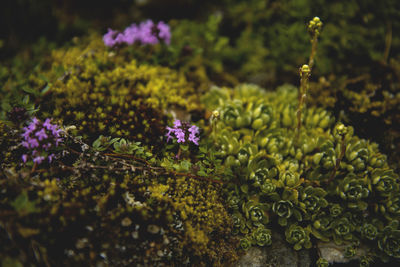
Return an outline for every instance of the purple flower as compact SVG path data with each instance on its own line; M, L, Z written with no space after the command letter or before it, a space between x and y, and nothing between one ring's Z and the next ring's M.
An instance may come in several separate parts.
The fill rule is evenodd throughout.
M182 129L176 129L175 132L175 136L176 136L178 140L177 141L178 143L182 143L185 142L185 134Z
M182 126L182 124L180 120L175 120L174 123L174 128L177 128Z
M24 141L21 142L22 146L24 146L26 148L30 148L30 144L28 142Z
M40 129L42 130L36 132L35 135L36 137L37 135L38 140L41 141L44 139L47 139L48 137L48 135L46 133L44 128Z
M199 128L197 126L193 125L187 130L190 132L190 133L194 135L199 134Z
M140 40L142 43L143 44L149 44L153 45L158 43L158 41L157 34L154 33L154 29L156 29L156 27L153 22L154 21L148 20L144 22L143 22L139 25L140 31Z
M116 44L115 37L117 35L117 31L115 31L109 28L107 33L103 36L103 41L105 45L111 47L115 45Z
M30 148L34 148L39 147L39 144L38 140L34 138L31 138L27 140L28 143Z
M34 131L36 128L36 124L32 122L28 125L27 129L30 131Z
M171 134L175 131L173 128L167 126L166 128L168 131L166 134L167 138L167 142L168 142L173 138Z
M130 25L132 26L127 27L124 31L125 41L128 45L132 45L133 44L137 41L140 41L139 36L139 28L134 24Z
M198 127L194 125L190 125L189 123L185 122L182 123L179 119L174 121L174 126L173 128L169 127L166 127L167 131L168 131L166 134L167 138L167 142L169 142L173 138L172 134L174 134L177 139L177 143L182 143L186 142L186 137L188 134L188 138L187 140L192 142L197 145L200 139L197 135L199 134L199 129Z
M111 47L116 45L125 43L129 45L139 42L143 45L149 44L154 45L160 42L161 39L165 44L170 44L171 34L169 25L161 21L156 25L152 20L148 20L140 23L139 25L133 24L128 27L122 32L115 31L109 28L108 31L103 37L103 41L106 46Z
M56 146L58 146L61 141L62 143L62 138L58 138L54 141L56 142Z
M190 132L188 140L192 142L197 145L198 145L199 137L195 136L198 134L199 134L199 128L197 126L193 125L187 130Z
M158 30L159 30L158 37L162 40L167 44L171 44L170 43L171 36L170 29L169 25L168 25L162 21L160 21L157 26Z
M34 158L33 161L35 163L40 164L43 160L44 162L45 157L41 156L38 156Z
M122 33L118 33L115 39L115 43L121 45L124 43L125 43L125 35Z
M53 162L52 161L55 156L54 154L50 154L48 157L48 158L49 163Z
M53 136L58 138L59 137L59 133L63 131L57 127L59 126L55 125L53 125L52 129L51 130Z
M49 118L47 118L43 124L43 125L47 130L51 130L53 126L50 122L51 122L51 119Z
M29 138L30 137L30 133L34 130L30 130L29 128L25 127L22 129L26 131L20 136L24 137L25 140Z
M32 123L36 125L39 123L39 120L35 117L32 118Z
M20 135L25 139L21 141L21 145L30 151L32 155L31 157L35 163L40 164L46 157L51 163L55 155L53 154L47 155L47 153L53 145L58 146L63 140L60 136L61 129L56 125L51 123L51 119L46 119L45 122L40 122L37 118L33 118L31 123L28 126L23 128L24 132ZM23 162L26 162L28 159L28 155L23 153L22 158Z

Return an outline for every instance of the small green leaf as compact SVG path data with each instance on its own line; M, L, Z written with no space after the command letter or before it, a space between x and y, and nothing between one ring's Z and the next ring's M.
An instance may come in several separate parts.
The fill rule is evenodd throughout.
M296 251L301 249L302 247L302 245L298 243L294 245L294 248Z
M25 96L22 101L23 104L26 105L29 103L29 98L30 100L29 95L25 95Z
M246 184L244 184L240 186L241 191L246 194L248 193L248 185Z
M51 87L49 83L47 83L47 85L42 89L41 94L44 95L48 90L49 92L49 90Z
M188 145L180 145L180 148L184 151L188 151L189 147Z
M9 257L5 257L7 258L2 259L1 264L1 266L6 267L23 267L23 264L21 262L16 259L11 258Z
M207 176L207 175L203 170L199 170L197 173L197 175L202 176Z
M31 213L36 211L35 203L31 201L30 202L26 191L23 191L11 204L15 209L18 212L26 214Z

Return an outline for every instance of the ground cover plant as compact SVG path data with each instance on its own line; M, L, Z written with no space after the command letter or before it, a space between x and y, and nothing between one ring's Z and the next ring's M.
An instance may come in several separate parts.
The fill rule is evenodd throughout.
M309 60L299 68L299 87L287 84L268 91L257 85L240 82L242 78L227 71L225 59L233 53L228 37L219 35L219 24L224 22L220 15L212 15L206 24L153 21L149 20L108 30L104 35L94 33L72 40L70 44L53 50L41 59L39 65L26 77L10 75L4 67L0 77L3 82L0 119L0 193L0 257L4 266L58 266L83 265L114 266L210 266L231 265L252 246L264 247L273 244L272 232L277 232L295 249L318 249L319 244L332 242L344 248L344 253L349 259L357 255L361 266L367 266L375 260L397 261L400 256L399 225L400 207L399 176L375 143L357 136L345 117L339 118L324 105L310 105L307 99L320 84L311 83L312 76L318 67L317 52L323 23L317 16L296 33L309 39L311 44ZM258 65L253 61L244 65L240 75L250 75ZM320 255L315 264L326 267L329 262ZM224 86L211 86L214 78ZM199 38L199 33L209 33L204 39Z

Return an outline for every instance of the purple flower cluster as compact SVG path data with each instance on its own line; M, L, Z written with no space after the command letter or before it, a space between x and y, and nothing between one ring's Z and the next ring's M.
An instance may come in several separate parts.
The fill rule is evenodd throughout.
M61 129L56 125L51 123L51 119L47 119L43 122L39 121L35 116L31 122L28 126L23 128L23 132L22 136L24 139L21 144L31 152L30 154L23 154L22 157L23 162L27 162L28 158L32 157L34 163L41 164L46 158L51 163L55 156L55 154L49 154L48 152L51 147L55 146L57 147L62 140L60 136Z
M109 47L114 47L112 46L126 44L131 45L137 42L144 44L149 44L153 45L159 43L161 40L167 44L170 44L171 34L169 25L161 21L156 25L152 20L148 20L138 24L140 25L133 24L128 27L122 32L115 31L109 28L108 31L103 37L104 44Z
M169 127L166 127L167 131L168 131L166 135L167 137L167 142L174 138L173 134L177 140L178 143L182 143L186 142L186 140L190 141L197 145L199 145L198 143L199 139L198 135L199 133L199 129L198 127L194 125L190 125L189 123L185 122L182 123L179 119L174 121L174 126L173 128Z

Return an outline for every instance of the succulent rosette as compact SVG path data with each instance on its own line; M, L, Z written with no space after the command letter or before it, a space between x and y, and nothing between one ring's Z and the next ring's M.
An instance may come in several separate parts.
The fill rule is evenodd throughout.
M365 170L368 164L369 158L369 153L367 141L363 139L360 139L356 137L352 137L349 141L346 147L346 150L344 160L347 164L346 165L347 170L351 172L359 172Z
M302 219L301 212L296 209L291 201L285 200L279 200L281 201L274 202L272 206L272 211L279 216L278 223L282 226L286 226L288 222L288 219L292 217L293 214L297 221L301 221Z
M339 216L343 211L343 207L339 204L335 203L331 203L329 207L329 210L330 216L334 217L334 218Z
M377 193L381 196L386 197L390 195L392 193L398 192L399 188L398 176L391 170L376 169L372 172L371 177L371 179L373 187Z
M300 189L299 198L299 206L300 206L302 210L306 211L306 217L314 217L311 215L316 215L321 208L324 208L328 206L328 202L324 197L326 196L327 192L321 188L315 188L311 186L307 186L306 188L302 188Z
M252 243L250 239L248 238L243 238L240 240L239 247L244 250L248 250L252 245Z
M373 224L369 223L364 223L361 228L361 232L362 236L363 237L369 240L373 240L376 239L379 233L379 231L377 227Z
M243 203L242 208L243 213L244 213L246 218L255 226L266 225L269 221L269 216L267 211L268 209L268 205L251 200L247 201L249 202Z
M291 224L290 226L286 228L285 234L287 242L294 245L294 250L299 250L303 248L311 248L312 244L310 240L309 233L309 232L300 226L296 224Z
M272 157L268 157L264 155L257 155L252 159L250 160L248 168L249 172L248 177L249 182L254 186L258 188L261 188L263 184L268 180L266 179L271 179L276 178L278 174L278 170L276 166L276 162Z
M252 238L254 243L255 243L259 246L267 246L272 244L271 230L268 229L263 227L258 227L252 234Z
M393 229L391 226L386 226L378 240L378 245L379 249L386 253L389 256L391 256L395 258L400 258L400 230Z
M291 170L288 170L281 172L279 176L279 183L280 187L295 188L297 187L301 184L300 175L298 172L290 171Z
M356 209L365 210L367 207L367 203L362 200L367 198L370 192L368 185L367 179L363 177L361 178L354 174L350 174L342 180L339 184L336 189L336 193L343 199L347 201L347 205L349 208Z
M348 218L344 217L334 220L332 223L331 229L333 230L333 235L335 243L339 245L343 243L343 241L350 241L353 237L352 233L355 227L354 226L350 221Z

